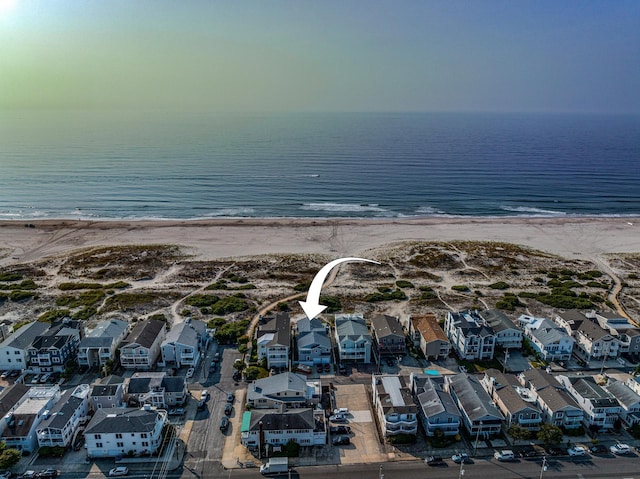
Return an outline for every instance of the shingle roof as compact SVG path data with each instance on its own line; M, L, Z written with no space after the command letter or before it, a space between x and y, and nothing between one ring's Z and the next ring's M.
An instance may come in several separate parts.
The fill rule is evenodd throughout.
M433 379L428 377L413 377L416 382L416 392L419 405L426 417L434 416L442 413L446 413L457 416L461 415L459 410L450 394L444 391L439 381Z
M493 403L487 392L483 389L477 378L463 373L452 376L446 376L451 388L468 417L473 421L480 420L485 417L490 416L501 419L504 419L503 415Z
M121 336L124 332L128 330L129 324L125 321L113 319L102 321L85 337L103 337L116 338Z
M553 411L557 411L565 407L571 407L580 409L576 401L572 398L570 394L564 390L562 385L550 374L543 370L533 368L521 373L526 382L531 384L535 388L537 396Z
M323 322L319 318L314 318L310 320L306 317L299 320L296 324L296 328L299 333L303 333L313 331L326 331L326 328Z
M194 347L197 347L198 343L198 332L186 322L181 322L173 325L171 329L167 334L163 344L176 343Z
M561 318L568 323L574 332L586 318L582 313L577 310L568 310L566 311L557 313L557 316Z
M115 375L109 375L101 380L94 384L91 393L91 397L96 397L113 396L117 393L117 389L123 384L124 380L122 377Z
M495 310L490 310L480 311L479 314L489 325L496 333L504 331L511 329L518 329L512 320L507 317L503 312L493 309Z
M576 393L582 397L591 401L595 405L599 407L613 407L619 405L616 400L610 394L597 384L594 378L590 376L580 376L578 377L568 377L569 380Z
M312 409L293 409L281 413L273 411L265 411L255 410L251 411L250 430L255 431L259 431L261 426L264 431L291 430L315 430L315 421Z
M185 378L182 376L168 376L163 372L136 372L129 380L127 391L130 394L142 394L150 391L155 388L162 388L169 392L180 392L184 390L185 386Z
M301 392L302 396L296 399L305 400L304 394L307 388L306 377L296 373L287 372L278 374L265 378L256 380L248 386L247 395L247 399L255 399L266 396L272 396L288 390ZM276 397L275 399L285 399Z
M609 331L603 329L598 323L594 321L589 319L585 319L579 326L576 330L593 341L594 340L600 339L610 334Z
M331 348L331 342L328 336L325 331L312 331L305 333L298 337L298 347L302 348L314 346L318 346L327 348Z
M400 323L397 318L387 315L374 315L371 321L371 324L375 331L378 338L381 338L389 336L397 336L404 337L404 332Z
M289 316L286 312L276 313L276 316L263 325L259 326L257 337L259 338L266 334L273 334L273 336L268 343L268 345L281 345L289 347L290 345L290 335L291 337L290 320Z
M127 337L125 340L125 344L137 344L148 349L152 346L158 336L165 326L164 322L157 320L147 320L138 322L131 333Z
M640 395L639 395L622 382L618 381L613 381L603 388L614 396L625 409L640 404Z
M538 340L542 344L545 346L553 344L570 337L566 330L548 319L544 319L540 324L540 325L537 329L531 330L530 334Z
M19 413L13 415L12 423L7 425L2 433L2 437L13 437L22 438L27 437L38 414L32 413Z
M47 323L35 321L35 322L30 323L23 326L16 331L0 344L0 348L9 347L25 350L31 345L35 338L45 333L49 328L49 324Z
M363 318L340 318L336 317L335 324L336 332L339 338L346 338L354 340L357 340L361 338L365 339L370 342L371 338L369 331Z
M37 429L40 430L47 428L62 429L69 421L74 413L82 403L83 399L73 395L75 389L69 389L63 393L63 394L53 407L49 411L49 416L41 422Z
M465 336L473 335L483 337L496 335L495 333L485 320L481 317L477 311L473 310L466 310L468 311L456 312L449 312L453 321L454 326L462 331Z
M151 432L154 430L157 418L159 414L157 411L134 408L102 408L98 409L85 430L85 434L95 434L102 433L106 434L113 433L128 433Z
M437 321L435 314L425 314L427 315L412 316L411 319L414 329L419 332L427 343L438 340L446 342L449 342L449 340Z
M10 409L14 407L17 402L29 391L29 387L21 383L16 383L6 388L0 392L0 421L5 416Z
M112 345L114 338L110 337L84 337L79 344L79 349L86 348L108 348Z

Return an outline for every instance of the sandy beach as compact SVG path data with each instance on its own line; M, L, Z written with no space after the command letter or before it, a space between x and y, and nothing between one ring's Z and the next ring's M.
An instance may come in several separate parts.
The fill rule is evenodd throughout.
M110 245L153 244L176 244L187 248L194 258L204 260L274 253L320 253L338 257L346 255L363 255L369 249L404 241L451 241L455 240L500 241L523 245L568 258L595 259L606 253L623 253L640 252L640 218L599 218L444 218L369 220L245 219L226 219L190 221L98 221L46 220L27 222L0 222L0 265L29 262L53 255L61 255L81 248Z

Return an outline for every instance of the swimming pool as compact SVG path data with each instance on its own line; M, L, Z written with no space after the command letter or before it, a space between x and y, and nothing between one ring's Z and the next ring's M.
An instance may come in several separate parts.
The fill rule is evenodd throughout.
M423 373L432 376L440 376L440 373L436 370L429 369L425 369L424 368Z

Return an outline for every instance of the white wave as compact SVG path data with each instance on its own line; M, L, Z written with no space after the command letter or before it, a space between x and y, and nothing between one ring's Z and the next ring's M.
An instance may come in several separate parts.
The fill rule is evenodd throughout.
M424 206L417 208L415 212L420 215L429 215L444 214L445 212L441 210L434 208L430 206Z
M255 209L248 207L241 207L239 208L222 208L208 213L202 216L205 217L236 217L251 216L255 214Z
M567 213L562 211L548 210L533 207L517 206L512 206L502 205L500 208L505 211L537 215L566 215Z
M348 204L324 202L322 203L310 203L302 205L301 209L309 211L345 212L351 213L370 212L385 212L389 211L376 204Z

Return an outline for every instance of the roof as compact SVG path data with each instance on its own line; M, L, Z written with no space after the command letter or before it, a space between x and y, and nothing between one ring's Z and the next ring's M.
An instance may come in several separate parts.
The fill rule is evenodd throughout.
M538 411L533 398L527 401L523 396L527 393L524 391L520 391L521 387L516 377L511 374L504 374L494 369L488 369L484 371L487 378L493 378L493 385L495 392L503 406L507 410L509 414L514 414L520 411L527 409Z
M150 410L135 408L99 408L85 429L85 434L95 434L102 433L106 434L113 433L122 433L153 432L159 413L155 410Z
M562 319L570 325L571 329L575 331L586 318L580 311L576 310L569 310L557 313L557 316Z
M600 339L610 334L608 330L603 329L596 321L585 319L579 326L576 330L588 338L592 341Z
M138 322L131 333L126 337L125 342L127 344L137 344L148 349L152 346L161 332L165 327L165 323L158 320L146 320Z
M543 319L540 323L537 329L531 329L530 332L531 336L535 337L539 342L545 346L553 344L565 339L573 340L566 330L549 319Z
M28 436L31 430L31 428L38 414L29 412L31 413L15 413L10 423L5 428L1 436L6 438L13 437L23 438Z
M327 331L309 331L311 332L304 333L298 337L298 348L304 348L317 346L331 349L331 342L326 332Z
M306 377L296 373L286 372L254 381L248 386L247 395L247 399L255 399L261 397L270 396L287 391L294 391L301 392L303 396L294 398L299 401L304 401L306 398L305 394L307 387ZM274 399L284 400L291 399L283 397Z
M30 346L37 336L44 334L48 330L50 325L47 323L35 321L21 327L0 344L0 348L9 347L25 350Z
M249 429L251 431L259 431L261 426L263 431L293 430L312 430L316 429L316 424L312 409L306 408L288 410L282 413L271 410L252 410Z
M479 314L489 325L496 333L508 330L519 330L511 319L508 318L504 313L499 310L494 309L492 310L487 310L479 312Z
M117 338L121 336L129 327L129 323L125 321L113 319L102 321L90 332L85 337L98 337Z
M29 387L21 383L16 383L6 388L0 392L0 418L4 417L25 395L29 391Z
M614 407L619 405L615 398L597 384L594 378L590 376L565 376L571 384L576 393L596 406L601 407Z
M336 315L335 324L336 333L340 339L350 339L356 341L362 339L371 342L371 337L369 331L363 318L359 317L346 317L340 318Z
M536 393L542 402L552 411L557 411L566 407L571 407L580 409L576 401L571 396L555 378L544 370L532 368L521 373L521 377L528 383L532 385L536 389Z
M196 348L198 344L198 333L187 321L176 324L174 324L167 334L163 344L176 343L191 346Z
M404 332L400 323L397 318L387 315L376 315L371 319L371 324L375 331L378 338L383 338L389 336L399 336L404 338Z
M110 375L100 380L95 384L94 384L91 392L91 396L94 397L115 396L118 390L122 385L124 381L122 377L115 375Z
M326 328L323 322L318 318L309 319L306 317L299 320L296 324L296 328L298 333L304 333L312 331L326 331Z
M416 391L419 404L425 416L430 417L444 413L457 416L461 416L460 412L451 395L442 389L441 381L426 376L414 377L416 384Z
M163 389L167 392L182 392L185 388L185 378L182 376L168 376L163 372L136 372L129 380L127 391L130 394L141 394L146 393L155 388Z
M376 375L375 387L379 402L385 415L392 413L404 414L417 412L417 407L413 399L406 380L403 376L389 375Z
M427 315L413 316L411 317L411 321L415 330L419 332L427 343L429 343L438 340L449 343L449 341L446 335L438 323L435 314L425 314Z
M625 409L640 404L640 395L639 395L622 382L618 381L611 381L604 389L611 393Z
M464 373L446 377L450 387L457 398L459 405L472 421L481 420L489 415L498 419L504 419L503 415L493 403L487 392L484 390L476 377Z
M108 348L112 345L115 338L109 337L89 337L87 336L80 341L79 346L80 349L85 348Z
M43 335L36 337L30 347L38 350L49 349L53 348L56 349L60 349L66 344L70 341L73 336L70 334L62 334L58 333L55 335Z
M489 327L488 323L481 317L477 311L468 310L461 312L448 312L453 321L453 325L461 330L465 336L474 335L484 337L495 335L493 329Z
M259 338L266 334L273 334L267 344L268 346L275 345L282 345L288 347L290 346L290 338L291 334L290 323L290 319L288 313L284 312L278 312L276 316L263 325L259 326L257 337Z
M46 428L61 429L67 424L72 417L74 413L80 406L83 402L83 398L75 396L73 388L65 391L61 397L51 409L49 410L48 417L41 422L37 429L41 430Z

